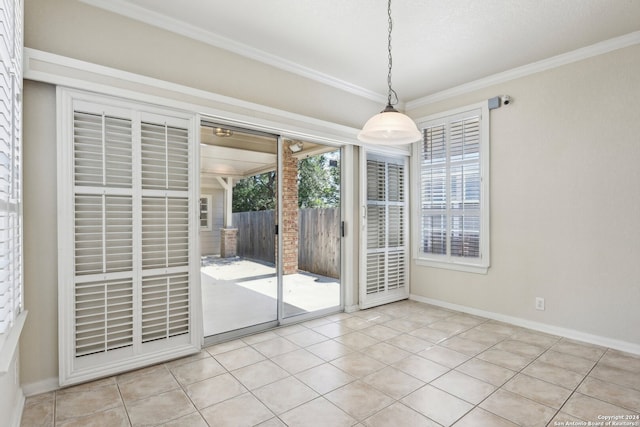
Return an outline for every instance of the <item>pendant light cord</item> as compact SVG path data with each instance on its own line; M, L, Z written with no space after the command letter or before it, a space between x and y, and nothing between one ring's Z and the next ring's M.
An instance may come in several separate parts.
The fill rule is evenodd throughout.
M398 104L398 97L396 93L392 88L392 49L392 31L393 25L391 13L391 0L388 0L388 80L388 106L392 106Z

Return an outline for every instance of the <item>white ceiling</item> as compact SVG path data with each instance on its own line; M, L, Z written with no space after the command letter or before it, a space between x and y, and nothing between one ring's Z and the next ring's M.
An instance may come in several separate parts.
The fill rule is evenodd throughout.
M393 27L393 86L402 102L413 101L470 82L618 37L640 31L640 0L393 0L392 5ZM386 99L387 44L387 0L377 0L82 0L88 3L181 33L294 72L314 78L374 99Z

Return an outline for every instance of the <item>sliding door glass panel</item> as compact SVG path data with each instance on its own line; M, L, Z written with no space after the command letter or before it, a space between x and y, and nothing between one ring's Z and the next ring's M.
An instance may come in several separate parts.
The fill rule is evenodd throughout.
M303 317L312 313L319 314L324 311L335 310L341 306L340 262L341 252L340 172L340 150L307 142L284 140L283 145L283 203L282 207L283 221L282 230L283 236L283 318Z
M278 319L276 254L277 182L277 136L255 133L205 122L201 127L201 166L200 170L201 194L200 216L201 278L204 330L205 337L235 332L241 334L249 328L253 331L261 326L270 327Z

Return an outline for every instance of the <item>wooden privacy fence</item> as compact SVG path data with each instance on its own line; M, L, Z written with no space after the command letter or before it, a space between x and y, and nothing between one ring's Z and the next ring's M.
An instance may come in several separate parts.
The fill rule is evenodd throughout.
M340 265L340 208L299 209L298 269L320 275L339 279ZM233 225L238 229L237 246L237 254L242 257L271 263L275 263L275 237L274 233L275 215L274 210L233 213Z
M339 278L340 268L340 208L316 208L299 210L299 238L298 269L333 278Z
M275 211L271 210L265 210L261 211L256 211L233 213L232 216L233 226L238 229L237 242L237 255L241 257L262 261L270 263L275 263Z

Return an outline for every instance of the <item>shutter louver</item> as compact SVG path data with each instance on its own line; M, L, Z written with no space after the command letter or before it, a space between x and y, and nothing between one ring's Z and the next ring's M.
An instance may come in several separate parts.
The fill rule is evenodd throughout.
M75 257L76 275L119 272L120 271L131 271L133 267L132 210L132 197L77 195L75 199L75 215L76 219L75 234Z
M372 160L367 160L367 201L381 201L385 200L386 189L385 170L385 163L383 162Z
M62 175L65 182L59 191L73 192L68 202L73 221L67 223L71 228L73 287L66 295L73 304L73 316L66 321L74 330L68 337L71 372L61 373L61 383L67 384L95 378L107 363L112 374L151 361L165 360L176 352L192 351L194 344L191 328L190 264L189 235L192 231L190 184L190 135L187 119L79 100L67 115L72 122L72 133L61 149L73 154L72 171Z
M21 101L22 93L23 5L22 1L0 1L0 350L3 342L3 334L9 331L17 317L22 311L23 290L22 225L22 110Z
M441 254L446 254L446 201L447 175L445 166L447 155L445 132L446 130L444 124L423 130L424 136L421 161L421 182L425 184L422 186L421 197L423 223L422 244L421 248L424 253Z
M389 159L370 156L373 158L367 158L367 199L366 222L367 226L366 239L366 285L365 294L367 298L376 299L386 298L390 292L399 291L396 295L400 298L405 297L406 291L406 278L407 248L405 243L406 227L406 202L405 198L406 186L406 168L404 164Z
M480 229L480 181L479 146L480 125L479 116L454 122L451 125L450 210L451 208L450 238L451 256L476 258L480 256L480 243L479 239Z
M12 253L13 207L11 201L12 164L12 136L13 132L12 113L12 79L8 64L4 60L0 62L0 76L2 80L0 88L0 222L0 333L5 332L10 326L14 317L13 306L14 292L11 279L12 271ZM6 40L2 39L3 60L9 49L5 44ZM6 34L7 28L2 28L2 34ZM3 27L5 23L3 18Z
M92 114L78 112L74 113L74 132L75 186L101 186L131 188L132 184L131 141L132 133L130 120Z
M188 191L188 130L157 124L142 122L142 189L150 189L184 191Z
M142 192L141 206L142 224L141 238L143 279L141 287L142 297L141 305L142 315L141 333L143 343L166 339L189 333L189 227L188 130L184 128L172 127L165 124L142 122L141 149ZM157 274L170 268L172 273Z
M406 256L406 252L403 250L390 250L387 257L387 288L390 290L398 289L405 286L405 276Z
M384 267L385 257L384 253L367 253L367 273L366 294L375 294L384 291L385 275L385 269Z
M75 322L75 357L82 357L98 353L103 353L133 345L133 265L132 130L132 123L130 119L74 110L73 123L73 155L75 195L74 200L74 262L76 279L74 296Z
M188 265L188 199L152 197L143 197L142 202L142 265L144 269L160 268L184 266Z
M133 285L131 279L127 280L116 280L104 282L77 283L75 288L76 314L75 338L76 342L76 357L80 357L103 352L133 345Z
M423 140L421 148L420 179L421 183L422 237L420 253L455 257L480 258L481 201L480 145L481 123L479 114L474 112L462 118L452 119L443 124L436 124L423 130Z
M189 333L189 316L188 305L189 297L188 274L178 274L165 276L155 276L144 278L142 285L142 342L147 342Z

